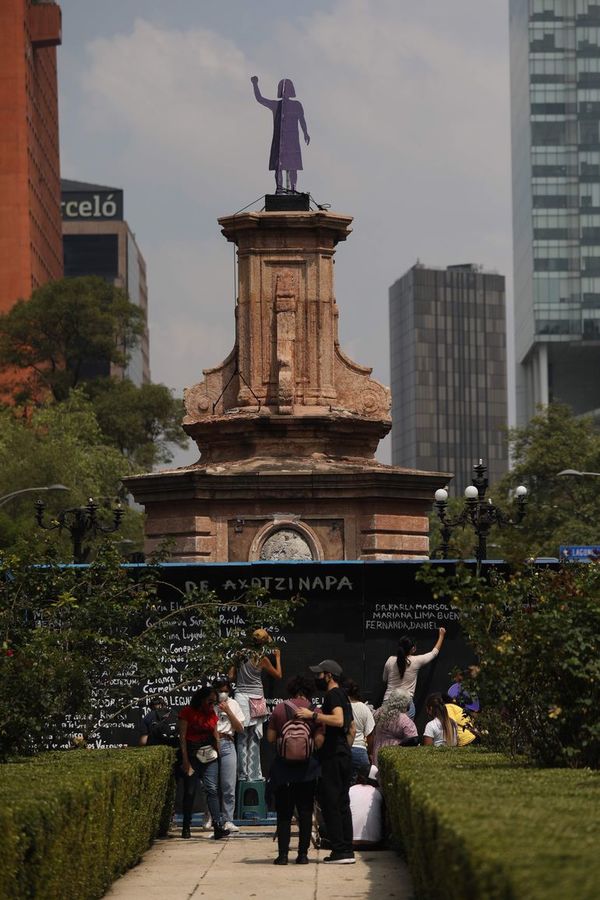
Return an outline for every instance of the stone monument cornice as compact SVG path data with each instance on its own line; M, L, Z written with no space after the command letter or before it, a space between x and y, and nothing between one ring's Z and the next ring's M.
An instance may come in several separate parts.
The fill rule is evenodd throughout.
M359 501L410 499L431 504L435 490L447 484L450 477L448 473L424 472L376 464L367 468L358 460L315 461L315 466L298 468L298 460L288 460L287 465L271 460L256 460L249 471L244 465L210 466L198 465L170 471L129 476L123 481L138 501L146 504L160 501L164 497L174 500L209 500L220 502L241 497L281 502L285 499L312 498Z
M246 233L250 234L260 231L284 230L290 235L307 230L318 231L332 236L334 245L341 241L346 240L351 231L350 225L353 220L351 216L323 210L311 211L259 212L251 211L218 218L218 222L221 227L223 235L230 241L237 242L242 234Z

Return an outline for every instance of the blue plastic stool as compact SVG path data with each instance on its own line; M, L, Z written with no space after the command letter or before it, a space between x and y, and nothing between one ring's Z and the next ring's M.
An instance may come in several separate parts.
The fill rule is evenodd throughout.
M265 781L260 780L258 781L239 781L237 786L236 805L236 810L237 818L241 820L246 819L267 819L267 808L265 798Z

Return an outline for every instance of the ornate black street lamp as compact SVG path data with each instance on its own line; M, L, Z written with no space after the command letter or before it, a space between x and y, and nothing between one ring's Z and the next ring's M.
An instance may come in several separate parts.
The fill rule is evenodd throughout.
M444 489L437 490L435 494L435 508L441 524L441 545L438 553L444 560L449 556L451 535L454 529L468 524L473 528L477 536L477 547L476 556L478 563L487 558L487 539L492 526L518 525L523 519L525 512L527 489L521 484L515 491L517 507L514 517L509 516L493 504L491 499L484 499L488 486L487 467L480 458L478 464L473 466L475 473L472 484L465 489L465 507L455 518L447 518L448 491Z
M115 507L113 513L113 524L105 525L99 522L97 515L99 507L91 497L87 506L68 508L60 511L51 523L44 523L45 504L40 498L35 502L36 520L39 527L45 530L66 529L70 533L73 549L73 558L75 563L86 563L92 548L88 545L84 546L84 541L95 538L99 534L107 534L116 532L120 527L124 512L120 502Z

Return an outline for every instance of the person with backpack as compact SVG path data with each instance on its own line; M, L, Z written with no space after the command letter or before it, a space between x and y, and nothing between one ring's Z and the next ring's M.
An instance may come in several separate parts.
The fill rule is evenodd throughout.
M178 748L179 743L176 719L163 696L154 696L149 699L150 711L143 717L140 729L139 746L149 746L164 745Z
M323 731L312 718L312 696L315 683L299 674L288 682L287 689L290 699L277 704L267 724L267 741L276 745L277 755L271 767L269 779L271 788L274 792L277 822L278 855L274 861L274 865L287 865L291 832L291 824L293 813L296 808L299 827L299 836L297 864L307 864L311 833L316 781L320 774L320 768L313 751L322 744L324 737ZM296 714L301 708L311 713L308 719L299 719Z

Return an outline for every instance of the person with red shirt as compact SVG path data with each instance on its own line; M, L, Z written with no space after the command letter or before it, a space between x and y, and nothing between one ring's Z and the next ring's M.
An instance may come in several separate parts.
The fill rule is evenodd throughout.
M218 771L219 748L218 719L214 708L217 700L217 693L213 687L205 687L193 693L189 705L182 708L178 715L179 736L181 756L181 767L184 773L182 838L191 838L190 830L194 800L198 779L202 782L206 792L208 806L213 824L213 838L218 840L229 836L229 831L224 828L218 794Z

